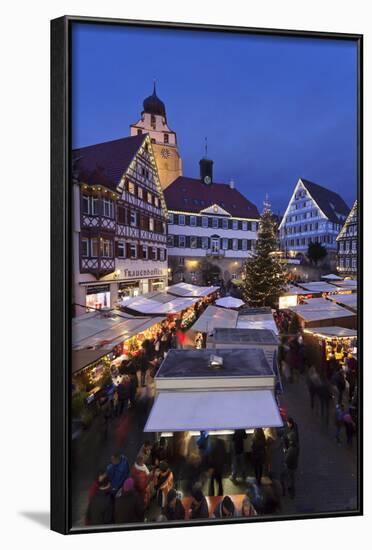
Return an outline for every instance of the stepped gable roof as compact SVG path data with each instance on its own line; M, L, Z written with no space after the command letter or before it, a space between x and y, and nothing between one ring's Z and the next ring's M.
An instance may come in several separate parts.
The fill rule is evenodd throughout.
M231 188L229 184L218 183L206 184L199 179L180 176L170 185L165 189L164 193L167 209L184 212L198 213L215 204L216 204L228 212L233 216L244 218L260 219L260 215L256 206L246 198L235 188Z
M134 136L101 143L73 150L73 170L77 179L82 182L93 185L100 185L105 186L115 191L123 175L127 170L134 157L146 138L147 134L142 134Z
M303 178L300 178L303 184L328 219L334 223L339 223L344 221L337 216L337 214L342 214L345 218L351 210L339 194L324 187Z

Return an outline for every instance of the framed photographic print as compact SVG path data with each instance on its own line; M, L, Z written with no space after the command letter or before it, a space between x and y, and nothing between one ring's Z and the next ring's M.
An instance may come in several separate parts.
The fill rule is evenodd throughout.
M72 17L52 20L52 218L52 390L51 506L53 530L65 534L104 531L356 515L362 514L362 35Z

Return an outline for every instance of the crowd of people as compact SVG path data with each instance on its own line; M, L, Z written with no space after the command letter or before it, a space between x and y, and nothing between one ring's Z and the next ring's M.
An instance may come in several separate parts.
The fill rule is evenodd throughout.
M112 455L109 464L98 472L88 494L88 504L85 519L86 525L117 524L150 521L163 521L239 517L248 517L259 514L271 514L280 510L281 496L295 497L295 480L299 451L299 436L297 426L293 419L288 418L284 429L279 432L272 429L255 429L251 439L249 453L245 447L247 436L246 430L236 430L229 440L201 432L200 436L189 445L190 449L182 460L174 447L169 445L164 437L154 442L148 440L143 443L135 460L131 466L125 455L119 452ZM272 444L280 437L283 456L283 465L279 478L272 477ZM234 501L235 495L226 494L224 484L229 472L232 483L238 483L244 492L238 506ZM215 495L217 500L212 510L207 498Z

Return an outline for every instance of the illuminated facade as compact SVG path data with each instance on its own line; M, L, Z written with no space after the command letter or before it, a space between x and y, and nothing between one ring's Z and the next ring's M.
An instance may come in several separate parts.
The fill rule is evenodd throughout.
M165 288L167 281L167 252L166 248L167 228L167 213L151 143L150 136L144 134L73 150L74 231L73 236L74 297L74 311L76 315L95 309L110 308L123 296L140 294Z
M337 268L340 275L356 277L357 273L357 250L358 228L358 211L357 202L356 200L337 238L337 244L338 248L337 255Z
M298 257L305 256L310 243L319 243L327 249L329 260L335 258L337 249L336 238L347 216L349 209L345 202L338 194L319 185L300 178L297 183L279 227L279 232L281 249L289 256Z
M168 223L168 259L171 281L175 283L182 281L200 284L212 283L221 278L226 282L232 279L241 279L244 262L253 252L257 237L258 222L260 217L257 207L236 190L233 183L228 184L214 183L213 178L213 161L205 158L200 161L200 179L180 177L165 190L165 198L169 212Z
M152 143L152 147L156 162L160 181L163 190L178 177L182 175L182 161L178 149L176 133L168 127L165 105L158 97L156 93L156 88L154 83L153 94L144 100L143 105L143 109L140 120L130 126L130 135L134 136L148 133Z

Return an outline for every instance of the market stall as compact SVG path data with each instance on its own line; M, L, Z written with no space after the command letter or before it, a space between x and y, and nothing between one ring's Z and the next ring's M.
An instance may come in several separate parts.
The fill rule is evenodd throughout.
M356 328L357 319L356 314L343 307L336 304L330 300L323 298L313 298L306 303L289 308L289 310L297 315L304 329L305 328L337 326L354 329Z
M236 328L255 329L265 329L273 331L276 334L278 334L278 329L274 319L272 310L268 307L256 308L251 308L247 306L240 309L238 313L238 318Z
M168 287L166 288L167 293L177 296L186 297L205 297L213 295L217 293L220 287L214 286L200 286L182 282Z
M279 298L279 309L286 309L292 306L295 306L301 303L302 299L309 296L309 292L303 289L289 283L285 290Z
M218 366L211 350L170 350L155 377L156 398L145 427L144 432L172 432L198 430L229 430L262 427L282 427L282 421L274 395L275 377L263 351L259 349L252 349L248 355L245 349L218 350ZM223 410L223 414L216 413Z
M227 308L222 309L213 305L209 305L193 325L192 330L196 332L209 333L213 331L217 327L228 327L235 328L236 326L238 316L238 312L233 310L225 309Z
M343 306L347 309L355 313L357 313L358 305L358 298L357 293L352 293L350 294L338 294L330 296L329 299L333 302L339 305Z
M315 362L318 366L322 366L333 357L344 367L345 357L356 357L357 353L357 330L337 326L325 326L323 327L318 327L306 328L304 331L304 337L305 345L312 348L314 358L316 358Z

